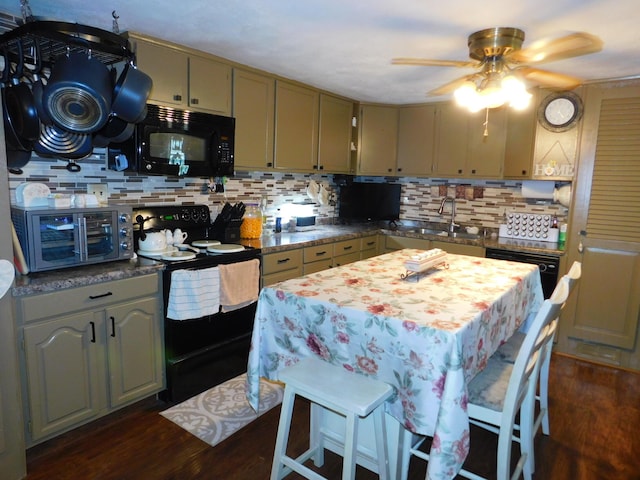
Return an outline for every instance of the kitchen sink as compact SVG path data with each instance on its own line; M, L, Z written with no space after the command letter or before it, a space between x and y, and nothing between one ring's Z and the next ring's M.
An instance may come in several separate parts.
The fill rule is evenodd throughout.
M454 238L476 240L480 238L480 234L471 234L463 231L449 232L447 230L435 228L420 228L408 230L408 232L421 234L428 235L433 235L437 236Z

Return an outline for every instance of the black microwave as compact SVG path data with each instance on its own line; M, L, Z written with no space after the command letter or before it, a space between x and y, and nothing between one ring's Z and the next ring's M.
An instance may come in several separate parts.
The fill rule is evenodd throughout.
M124 143L108 145L108 167L114 170L133 170L145 174L185 177L207 177L228 176L234 174L234 152L235 118L178 109L158 105L148 104L146 117L141 123L137 124L133 136Z

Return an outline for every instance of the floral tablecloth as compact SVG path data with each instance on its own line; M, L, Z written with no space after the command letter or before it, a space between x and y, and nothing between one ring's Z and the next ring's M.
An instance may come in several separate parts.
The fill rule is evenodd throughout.
M248 365L248 400L257 409L260 377L277 380L279 370L307 356L315 356L351 371L381 380L395 387L395 395L386 405L387 412L412 432L433 436L428 472L429 479L454 478L469 451L469 424L467 412L467 382L483 369L488 359L543 302L540 274L536 265L450 254L446 256L448 267L439 266L420 275L403 279L405 261L422 250L404 249L276 284L262 289L258 302Z

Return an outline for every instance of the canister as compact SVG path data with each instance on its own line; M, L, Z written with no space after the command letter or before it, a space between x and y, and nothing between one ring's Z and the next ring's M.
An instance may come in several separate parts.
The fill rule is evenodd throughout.
M240 234L241 238L254 239L260 238L262 234L263 217L260 209L257 204L247 204L247 206L243 217L243 221L240 228Z

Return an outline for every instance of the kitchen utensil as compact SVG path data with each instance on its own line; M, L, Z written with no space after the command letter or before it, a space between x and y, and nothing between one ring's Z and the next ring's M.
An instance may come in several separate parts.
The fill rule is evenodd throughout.
M244 251L245 247L243 245L233 244L221 244L207 247L207 252L214 253L232 253Z
M187 232L182 232L182 230L178 228L174 230L173 235L173 244L176 245L182 244L186 239L188 236Z
M56 60L43 96L44 107L54 123L62 128L73 132L86 133L94 133L103 127L107 121L111 109L112 91L113 87L110 73L107 67L97 58L93 57L90 49L85 53L69 53L59 56Z
M220 245L221 243L220 241L216 240L197 240L192 242L192 245L195 247L205 248L211 246Z
M146 232L146 235L144 239L140 238L138 244L140 250L148 252L161 252L167 249L166 235L160 232Z
M7 144L7 166L10 172L14 174L23 174L22 168L30 161L31 155L31 151L17 149Z
M34 143L33 149L39 156L74 159L81 159L91 154L93 147L91 134L80 133L67 131L54 124L50 125L42 124L40 126L41 132L37 142Z
M135 124L129 122L121 118L114 115L110 115L108 120L104 127L94 134L93 145L96 147L105 147L111 143L121 143L129 139L133 135L135 128Z
M10 130L16 138L18 142L15 146L24 150L30 150L30 145L39 137L39 119L31 90L25 82L21 82L21 78L23 74L24 61L21 42L17 42L18 52L18 60L14 74L10 80L12 84L5 88L4 93L5 125L8 125ZM4 56L5 65L3 77L5 81L9 78L10 65L10 58L5 49Z
M308 197L315 202L318 202L319 187L317 183L313 180L310 180L308 185L306 191Z
M196 248L186 244L181 244L177 246L178 249L182 251L189 250L197 254L200 253L200 249L198 248Z
M330 196L330 194L323 184L320 184L320 187L318 196L318 200L320 204L320 205L325 206L329 204Z
M12 230L12 241L14 253L14 262L15 266L19 273L26 276L29 272L29 268L25 259L22 248L19 242L15 228L12 221L11 223L10 221Z
M172 261L193 259L196 256L194 252L178 251L174 251L163 254L160 258L163 260Z
M145 108L153 83L151 78L143 72L137 69L132 63L125 64L125 66L116 83L113 93L113 99L111 107L113 114L125 121L132 123L138 121Z

